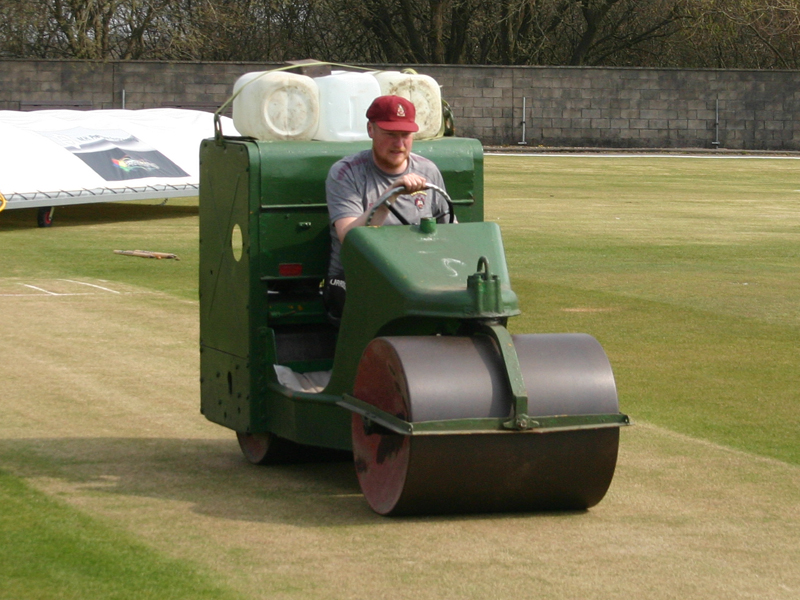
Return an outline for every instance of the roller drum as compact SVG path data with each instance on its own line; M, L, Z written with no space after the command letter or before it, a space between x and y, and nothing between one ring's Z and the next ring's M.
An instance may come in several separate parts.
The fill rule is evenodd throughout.
M352 426L353 446L357 473L367 501L376 512L387 515L587 509L601 501L610 484L616 464L619 428L539 433L522 432L418 435L405 436L365 426L364 418L354 413ZM360 359L353 395L408 422L512 416L513 399L495 342L487 336L465 337L394 337L373 339ZM613 375L604 351L593 337L582 334L543 334L513 336L528 397L530 416L606 414L619 412Z

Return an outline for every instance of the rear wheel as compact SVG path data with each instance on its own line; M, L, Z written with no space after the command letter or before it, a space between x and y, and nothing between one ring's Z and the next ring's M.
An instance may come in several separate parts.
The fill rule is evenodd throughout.
M247 460L253 464L259 465L280 463L285 461L293 455L292 443L278 437L271 433L250 434L250 433L237 432L237 439L241 450Z
M315 462L352 462L352 453L348 451L304 445L285 439L268 432L256 434L237 432L237 438L241 450L248 462L258 465Z

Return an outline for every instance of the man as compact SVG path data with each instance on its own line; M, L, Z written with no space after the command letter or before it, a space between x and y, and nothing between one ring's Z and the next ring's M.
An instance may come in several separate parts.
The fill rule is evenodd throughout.
M443 222L448 216L447 203L436 191L423 189L428 182L445 189L440 171L432 161L412 153L413 135L419 129L415 122L415 107L410 101L398 96L382 96L375 99L366 113L368 134L372 141L372 148L342 159L333 165L326 180L326 193L331 226L331 256L323 293L323 299L331 321L337 324L341 318L346 292L345 275L340 259L341 245L351 228L365 226L369 211L386 189L404 186L407 192L398 197L392 208L401 216L401 220L384 205L377 209L371 221L371 225L418 224L423 217L434 217Z

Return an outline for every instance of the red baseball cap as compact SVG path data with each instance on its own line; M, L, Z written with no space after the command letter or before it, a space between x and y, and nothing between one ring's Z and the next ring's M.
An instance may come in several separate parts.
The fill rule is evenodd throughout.
M417 132L419 128L415 121L416 111L414 105L408 100L402 97L393 95L381 96L373 101L366 114L368 120L383 129L388 131Z

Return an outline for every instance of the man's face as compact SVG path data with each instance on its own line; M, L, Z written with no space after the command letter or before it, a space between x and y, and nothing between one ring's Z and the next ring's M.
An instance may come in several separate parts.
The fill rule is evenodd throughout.
M387 131L372 123L368 123L368 132L371 139L374 159L377 166L384 171L391 174L401 173L406 169L408 158L412 148L413 138L413 133L407 132Z

